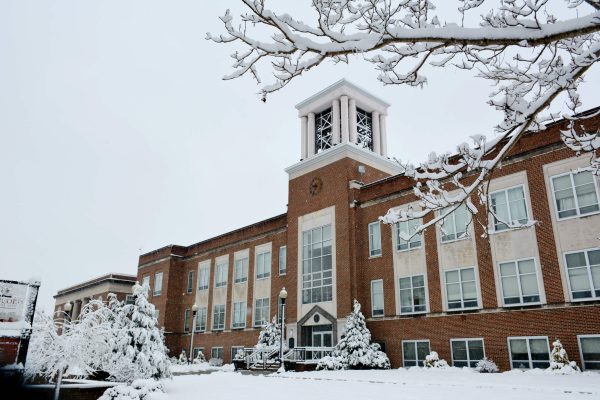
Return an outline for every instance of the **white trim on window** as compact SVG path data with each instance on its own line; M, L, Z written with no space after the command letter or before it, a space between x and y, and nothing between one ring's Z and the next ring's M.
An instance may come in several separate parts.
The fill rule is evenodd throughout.
M193 293L194 279L194 270L189 270L188 272L187 289L186 293L190 294Z
M271 277L271 271L272 257L271 250L263 250L257 252L255 256L255 279L257 280L266 279Z
M528 354L528 360L527 362L530 367L526 369L533 369L539 367L533 367L534 360L532 358L531 351L530 340L535 339L543 339L546 341L546 345L548 353L548 366L550 363L550 348L548 338L548 336L508 336L507 339L507 347L509 355L509 361L511 369L520 369L513 367L513 363L511 345L510 340L525 340L526 342ZM545 362L540 360L534 362L540 363Z
M595 215L600 213L600 209L589 213L581 214L579 208L579 201L575 189L575 185L573 175L578 174L571 171L559 174L551 176L549 178L552 193L553 207L555 211L555 216L558 221L562 221L570 219L579 218L584 216L588 216ZM576 214L571 216L564 217L560 217L559 214L558 204L557 203L555 194L554 179L562 177L570 174L571 190L573 195L575 207ZM600 207L600 198L597 178L592 173L592 178L595 190L596 200L596 204ZM577 173L590 172L591 174L591 171L581 171Z
M163 271L159 271L154 273L154 281L153 296L160 296L162 293Z
M371 316L375 318L376 317L383 317L385 314L385 300L384 294L383 279L379 279L375 280L371 280ZM381 298L381 309L375 309L375 299L373 295L380 294ZM380 288L381 292L377 294L374 290L374 284L381 284ZM380 311L376 315L375 311Z
M438 229L439 237L440 243L445 244L456 242L462 240L471 239L470 228L472 220L472 216L465 204L461 204L454 210L443 219L436 224ZM464 212L466 216L467 220L465 227L465 231L461 233L460 237L458 234L459 233L456 224L456 216L457 212ZM456 236L451 239L444 239L444 236L448 236L448 233L444 234L443 227L448 220L452 223L454 232L450 234ZM445 214L448 209L452 208L452 205L438 211L438 216Z
M591 269L591 266L588 253L591 251L596 251L600 250L600 248L588 248L584 249L572 251L568 251L563 253L563 260L565 271L565 277L567 281L567 285L569 293L569 298L571 302L577 302L592 301L600 299L600 296L595 295L595 287L593 287L594 282ZM569 276L569 270L567 262L567 255L576 254L578 253L584 253L585 258L586 262L586 268L588 277L588 281L590 285L591 297L579 298L575 299L573 296L573 292L571 286L571 280Z
M428 293L427 276L424 272L419 274L417 274L402 276L397 277L398 293L398 307L400 315L414 315L423 314L427 313L429 309L428 305L429 305ZM415 289L420 289L422 286L413 286L413 278L420 277L418 276L422 276L423 282L424 297L425 305L424 303L425 309L423 310L415 311L416 306L415 303ZM411 298L411 309L414 311L406 312L402 311L403 306L402 301L402 291L408 291L408 288L401 288L401 280L409 278L411 286L410 288Z
M488 194L488 199L490 207L492 206L492 196L499 193L504 192L504 196L506 200L507 211L509 215L508 217L508 221L503 221L503 223L513 223L512 213L510 208L510 204L508 198L508 191L521 187L523 192L523 199L525 208L526 218L527 222L530 218L531 212L530 213L527 196L528 192L527 192L524 184L518 184L516 185L496 190ZM505 232L511 229L508 227L504 229L496 229L496 225L494 222L494 216L490 213L490 233Z
M474 266L467 266L456 268L443 270L443 281L444 285L445 301L446 311L452 312L453 311L474 310L480 308L479 284L478 269ZM465 300L463 290L463 283L473 282L471 281L463 281L461 271L464 270L468 270L469 269L473 269L474 280L475 286L475 301L478 303L474 306L464 307ZM447 274L450 272L454 272L458 270L459 282L451 282L450 284L458 284L460 289L461 307L450 308L450 305L448 293L448 289Z
M425 359L424 357L423 360L419 360L418 355L418 343L427 343L428 349L426 356L430 353L431 349L430 340L428 339L416 339L412 340L401 340L402 356L402 363L403 367L420 366L422 367ZM406 365L406 360L404 348L405 343L415 343L415 359L409 361L414 361L416 365ZM418 364L421 363L421 365Z
M197 291L204 291L209 289L210 283L210 262L206 263L201 263L199 267L198 280L198 286Z
M224 347L222 346L213 346L215 347L211 347L211 359L213 358L217 358L223 360L224 354ZM217 352L216 357L214 353L216 349ZM219 354L220 353L222 354Z
M220 331L224 330L226 318L226 305L224 304L214 304L213 307L212 330L213 331ZM222 322L221 324L220 322L218 326L215 325L216 317L215 319L216 313L216 308L218 307L222 307ZM221 314L221 312L219 309L219 314Z
M287 246L281 246L279 247L278 260L278 268L279 276L283 276L286 275L287 269Z
M450 339L451 366L455 366L455 361L464 362L466 361L469 368L473 368L470 363L476 363L481 359L474 360L470 360L469 347L468 341L481 341L482 345L483 355L483 359L485 356L485 342L483 337L475 337L473 338L454 338ZM454 360L454 353L453 342L459 342L463 340L466 344L466 350L467 360Z
M534 305L539 305L542 303L541 286L543 286L543 280L541 283L541 278L543 278L538 268L538 263L535 257L526 257L518 259L502 261L497 263L499 283L500 283L500 294L502 301L503 307L514 307ZM529 261L533 261L538 294L538 301L532 302L523 302L524 297L521 285L522 285L520 277L522 276L519 272L518 268L520 262ZM516 270L517 284L520 300L518 303L506 303L504 293L503 275L501 269L501 264L507 264L509 263L514 263Z
M241 301L233 302L233 307L231 323L231 329L241 329L246 327L247 311L247 302L244 300ZM242 321L238 320L238 316L240 320Z
M379 221L375 221L368 224L368 232L369 254L369 258L374 258L382 256L382 251L381 230Z
M589 338L594 339L598 339L600 342L600 334L586 334L584 335L577 335L578 346L579 348L579 353L581 362L581 366L582 370L586 371L585 365L586 363L584 358L582 346L581 341L581 339L587 339ZM596 361L592 361L592 363L597 364L599 368L595 369L591 369L591 370L596 371L600 370L600 360Z

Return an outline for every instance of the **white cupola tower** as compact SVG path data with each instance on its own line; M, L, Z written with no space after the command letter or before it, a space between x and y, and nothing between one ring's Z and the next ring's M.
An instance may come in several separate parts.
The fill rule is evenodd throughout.
M343 79L296 105L301 121L301 159L304 160L312 157L339 144L352 144L381 156L387 157L386 117L389 104L348 81Z

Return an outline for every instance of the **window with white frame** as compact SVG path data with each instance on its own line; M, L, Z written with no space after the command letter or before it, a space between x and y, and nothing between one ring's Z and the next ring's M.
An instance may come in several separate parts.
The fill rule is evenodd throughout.
M247 309L245 300L240 302L234 302L233 309L233 315L232 328L236 329L239 328L244 328L246 325L246 317Z
M200 267L199 272L198 291L204 290L208 290L209 286L210 269L210 265L205 265L205 266Z
M565 258L571 296L573 300L596 299L600 299L600 249L592 249L590 250L582 251L565 254Z
M223 347L212 347L211 350L211 358L223 360L224 355L224 351Z
M406 314L419 313L426 312L425 280L423 275L416 275L412 276L399 278L400 304L400 314Z
M510 355L511 367L517 369L548 368L550 365L550 359L548 339L547 337L517 337L513 338L508 338Z
M600 370L600 335L582 335L578 337L579 343L583 369L586 370Z
M278 259L279 267L279 275L285 275L287 270L286 263L287 251L287 247L282 245L279 249L279 255Z
M384 299L383 284L383 280L375 280L371 281L371 294L372 316L375 317L380 316L384 316Z
M494 192L490 194L490 200L493 226L495 231L500 231L508 229L510 225L525 224L528 220L528 215L523 185L515 187Z
M156 272L154 278L154 285L153 296L157 296L161 295L162 291L162 283L163 273L161 272Z
M451 339L452 363L453 367L464 367L475 368L479 360L483 359L485 355L484 350L484 344L483 339Z
M331 224L309 230L303 232L302 237L302 303L307 304L330 301L332 300L332 245Z
M520 305L540 302L540 296L535 261L534 259L521 260L501 263L499 265L501 280L503 299L504 305Z
M597 189L594 175L589 171L583 171L578 173L569 172L569 173L553 177L552 178L553 193L559 219L584 215L597 212L599 209Z
M416 248L420 248L422 244L421 234L415 234L415 232L420 225L422 225L422 218L399 222L395 224L396 240L396 248L398 251L402 251ZM408 238L408 241L402 238Z
M188 271L187 289L187 293L192 293L193 289L194 279L194 271Z
M428 340L413 340L409 341L402 341L403 355L403 367L419 366L423 367L426 356L430 354L430 346Z
M254 321L253 325L256 327L260 327L266 324L269 320L269 298L264 298L255 300L254 317Z
M378 256L382 254L381 242L380 223L378 220L377 222L373 222L368 225L369 243L369 253L370 257Z
M126 295L126 299L125 303L128 304L133 304L135 303L135 299L134 295Z
M226 260L224 261L217 262L216 266L215 279L215 287L222 287L227 286L228 263Z
M445 278L447 301L448 310L476 308L478 305L475 272L475 270L472 266L467 268L463 268L445 271Z
M223 304L218 304L220 305L215 305L213 309L213 319L212 330L223 330L225 325L225 305Z
M239 283L246 282L248 277L248 261L249 261L247 256L235 260L234 267L234 282Z
M202 353L204 357L204 347L194 347L193 350L193 359L195 359L197 358L199 353Z
M190 328L190 317L191 311L189 308L185 310L184 315L184 332L188 332Z
M200 307L197 312L196 322L195 327L195 331L198 332L203 332L206 330L207 316L207 307Z
M143 277L142 282L142 287L150 287L150 276L147 275Z
M242 346L232 346L231 349L231 360L234 360L238 351L243 351L244 347Z
M465 204L461 204L443 220L441 227L441 242L447 242L452 241L467 237L467 231L470 220L469 212ZM441 214L444 215L452 208L449 207L442 209Z
M256 255L256 279L262 279L270 277L271 273L271 251L264 251Z

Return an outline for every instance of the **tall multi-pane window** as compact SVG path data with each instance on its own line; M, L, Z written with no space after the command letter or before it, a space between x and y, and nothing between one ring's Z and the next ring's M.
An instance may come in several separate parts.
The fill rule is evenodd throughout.
M447 305L449 310L474 308L478 306L476 286L475 272L473 267L450 270L445 272L445 281L446 285Z
M215 305L213 309L213 321L212 330L223 330L225 325L225 305L223 304L218 304L220 305Z
M492 217L495 232L505 230L512 226L528 222L528 216L523 186L516 187L494 192L490 194Z
M467 209L465 204L461 204L451 213L445 218L441 226L442 242L447 242L463 238L467 236L467 230L470 219L469 212ZM449 208L444 208L441 212L443 216L451 209Z
M269 298L264 298L255 300L254 317L254 326L259 327L265 325L269 320Z
M215 281L215 287L223 287L227 285L228 263L228 261L220 261L222 262L217 262L216 266Z
M466 367L475 368L479 360L485 357L483 339L451 339L452 361L452 365L456 367Z
M521 337L519 338L509 338L509 345L511 365L512 368L524 369L539 368L548 368L550 365L549 346L547 337Z
M206 330L207 314L207 307L200 307L197 312L197 315L195 329L196 332L203 332Z
M396 248L398 251L402 251L421 247L421 234L414 234L416 230L422 223L422 218L399 222L395 224L396 240ZM408 240L403 239L407 238Z
M499 266L501 278L502 290L504 305L520 305L530 303L536 303L540 302L540 297L535 263L534 259L526 259L522 260L500 263Z
M271 273L271 251L266 251L257 254L256 259L256 279L262 279L270 277Z
M279 267L279 275L285 275L287 267L286 267L287 247L282 245L279 249L279 255L278 259Z
M564 218L594 213L600 210L598 202L598 194L594 176L589 170L577 173L569 173L552 178L554 197L559 219Z
M382 254L381 243L380 223L379 221L368 224L369 238L369 253L370 257L378 256Z
M380 316L384 316L384 299L383 284L383 280L372 280L371 283L371 293L372 315L373 317Z
M333 109L329 108L315 115L315 152L318 153L329 148L333 146L333 142L332 123L333 119L332 114L332 110Z
M187 293L192 293L193 289L194 279L194 271L188 271L187 289Z
M234 282L237 283L246 282L248 275L248 261L249 261L247 256L235 260L234 269Z
M403 355L403 367L419 366L423 366L426 357L430 352L429 340L413 340L411 341L402 341Z
M190 328L190 314L191 312L189 308L185 310L184 317L184 332L188 332Z
M161 295L162 291L162 283L163 273L161 272L156 272L154 278L154 285L153 296L157 296Z
M210 265L207 265L200 268L199 273L198 290L207 290L209 287Z
M373 150L373 132L372 113L367 112L359 108L356 109L357 119L357 144L361 147L371 150Z
M331 225L327 225L302 232L302 300L303 304L307 304L328 301L332 301L332 248Z
M147 275L143 277L142 282L142 287L150 287L150 276Z
M224 351L223 347L212 347L211 350L211 358L223 360L224 355Z
M400 310L401 314L421 313L426 311L425 282L424 275L416 275L412 276L399 278L400 300Z
M600 249L591 249L591 250L569 253L565 255L567 272L572 300L595 299L600 299Z
M600 335L583 335L578 337L580 348L580 352L582 359L582 365L584 370L600 370Z
M233 317L232 328L244 328L246 325L246 313L247 309L245 300L240 302L234 302L233 309Z

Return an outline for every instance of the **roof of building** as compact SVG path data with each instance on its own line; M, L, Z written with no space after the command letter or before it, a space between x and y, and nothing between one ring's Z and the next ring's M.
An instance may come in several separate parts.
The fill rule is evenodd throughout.
M380 104L386 108L391 104L374 95L368 91L353 83L343 78L322 90L295 105L296 109L299 109L332 92L344 86L352 89Z
M90 287L109 281L109 282L128 283L135 283L137 279L137 276L133 275L117 273L109 273L72 286L66 288L58 291L54 298L63 295L89 287Z

